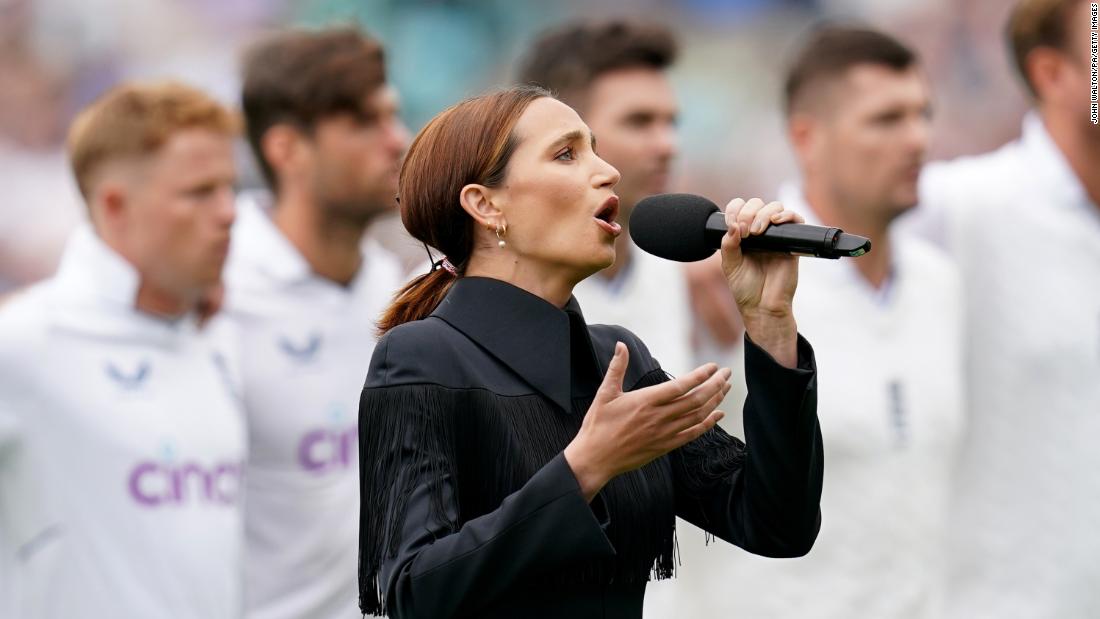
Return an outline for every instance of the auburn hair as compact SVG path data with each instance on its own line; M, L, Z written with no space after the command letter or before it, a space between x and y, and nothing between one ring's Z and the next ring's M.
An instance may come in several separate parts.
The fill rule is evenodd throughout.
M415 277L398 293L378 324L380 335L405 322L422 319L431 313L444 297L455 279L463 276L474 247L474 221L462 207L459 198L462 188L471 183L497 188L504 182L509 161L519 143L513 127L532 100L551 96L547 90L533 86L520 86L464 100L434 117L415 137L404 160L399 179L398 198L402 223L411 236L443 253L456 270L452 275L447 269L434 267L429 273Z

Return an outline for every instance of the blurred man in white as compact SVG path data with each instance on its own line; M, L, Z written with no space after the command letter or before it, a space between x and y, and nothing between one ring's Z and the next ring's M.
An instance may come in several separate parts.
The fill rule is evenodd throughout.
M618 169L622 177L615 189L620 201L616 219L625 229L616 242L616 263L577 285L575 291L589 321L623 325L640 335L666 371L676 375L694 368L691 345L691 316L682 266L650 255L635 248L628 234L629 217L635 204L644 197L667 191L671 165L677 151L676 140L677 101L665 71L675 60L678 48L671 32L661 26L620 21L572 23L543 34L528 51L518 75L518 82L538 84L548 89L579 112L596 136L599 155Z
M77 183L89 207L92 226L80 229L69 242L56 276L12 298L0 312L0 559L7 567L0 588L0 609L19 619L66 618L174 617L201 619L240 617L242 603L240 571L242 538L240 477L246 450L243 418L224 362L198 325L209 309L205 302L218 287L234 218L232 139L237 131L236 117L204 94L179 84L117 86L81 113L69 133L69 152Z
M1026 0L1015 6L1006 30L1016 64L1036 107L1024 120L1021 138L992 153L929 166L921 178L921 206L912 213L914 226L944 246L958 260L967 290L968 378L971 420L964 447L953 525L950 616L962 618L1100 618L1100 452L1095 441L1100 432L1100 128L1090 122L1090 3L1083 0Z
M809 556L795 560L770 559L681 539L683 577L674 581L675 597L652 599L649 616L671 616L779 618L937 618L942 616L943 573L946 563L943 543L954 463L963 426L962 293L959 274L940 249L892 230L895 219L917 203L917 182L928 140L930 95L914 54L891 36L861 28L830 26L814 31L794 59L786 80L787 131L802 173L802 184L782 187L778 201L804 215L808 223L835 227L873 239L872 252L856 259L802 261L796 306L800 330L814 336L823 363L819 408L825 451L822 530ZM705 595L705 588L717 587L730 595Z
M257 45L247 56L244 69L243 105L249 141L272 192L243 199L227 273L226 315L236 331L251 452L246 471L246 616L257 619L322 619L359 617L357 578L359 488L357 416L359 397L375 341L376 321L401 283L401 270L395 259L373 242L363 243L365 229L376 217L394 208L400 160L407 146L408 133L399 118L395 91L386 84L381 45L352 29L283 33Z

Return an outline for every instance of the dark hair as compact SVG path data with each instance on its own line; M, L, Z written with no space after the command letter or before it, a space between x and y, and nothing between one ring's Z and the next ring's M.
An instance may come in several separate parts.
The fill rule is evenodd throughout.
M503 183L509 161L519 143L514 131L515 124L531 102L550 95L545 89L527 86L512 88L465 100L437 115L417 134L410 147L400 172L398 197L402 222L412 237L443 252L456 269L456 276L441 267L414 279L395 295L395 300L385 312L379 324L380 335L403 323L423 318L430 314L444 297L456 277L463 275L474 248L474 221L459 203L459 195L464 185L475 184L496 187Z
M273 190L278 190L277 178L262 151L262 137L275 124L288 123L310 133L320 119L338 114L351 114L368 120L374 112L364 108L364 98L385 83L384 57L381 44L352 27L319 31L294 31L281 33L254 45L247 53L244 60L242 104L248 141L266 179Z
M1069 48L1069 24L1072 11L1081 0L1023 0L1015 5L1006 24L1006 36L1017 70L1032 95L1038 95L1028 73L1026 63L1028 55L1039 46L1065 51Z
M597 77L604 73L620 69L639 67L665 69L674 62L678 51L676 41L670 30L662 25L615 20L602 22L574 22L546 32L539 37L528 51L518 70L518 83L537 85L553 92L558 98L575 107L581 105L586 90Z
M795 56L787 71L784 88L784 108L789 113L800 103L809 86L823 80L841 75L854 66L861 64L882 65L902 72L917 63L917 55L895 38L882 32L867 28L851 26L825 25L813 30Z

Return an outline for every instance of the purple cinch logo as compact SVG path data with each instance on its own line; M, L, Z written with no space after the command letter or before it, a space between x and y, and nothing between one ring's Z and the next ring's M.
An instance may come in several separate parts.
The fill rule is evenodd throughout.
M323 428L310 431L303 436L298 446L298 462L303 469L312 473L320 474L336 470L344 470L356 463L356 452L358 444L358 433L357 424L343 429Z
M179 464L147 460L139 463L132 469L128 481L129 494L140 505L152 507L183 505L196 501L231 506L237 504L240 484L240 464L236 462L226 462L207 467L195 462L184 462Z

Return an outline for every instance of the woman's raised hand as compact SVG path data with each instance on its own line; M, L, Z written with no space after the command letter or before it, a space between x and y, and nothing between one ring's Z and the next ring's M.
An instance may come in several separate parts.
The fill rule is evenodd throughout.
M730 388L730 370L710 363L680 377L660 384L629 392L623 392L623 382L628 364L628 349L619 341L602 383L576 437L565 449L565 456L588 502L613 477L641 466L697 438L714 426L725 414L715 410Z
M721 253L723 270L747 331L754 342L772 355L782 365L794 368L797 362L797 330L792 310L793 296L797 285L798 271L797 256L767 251L742 253L741 240L749 236L762 234L770 225L790 222L801 223L805 220L799 215L786 209L778 202L765 203L757 198L746 201L738 198L729 202L724 210L728 230L722 241Z

